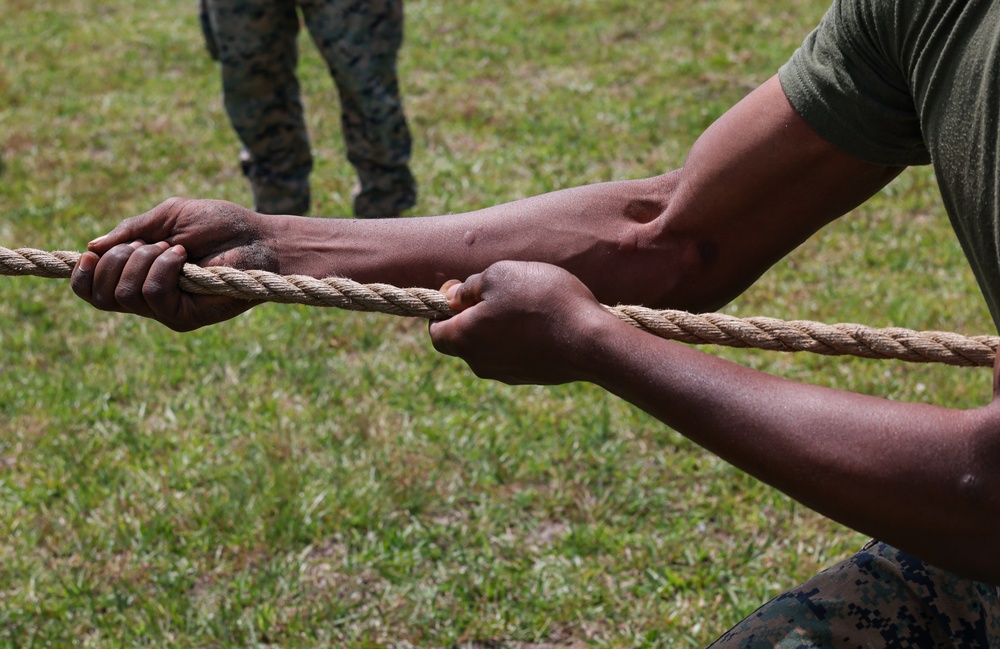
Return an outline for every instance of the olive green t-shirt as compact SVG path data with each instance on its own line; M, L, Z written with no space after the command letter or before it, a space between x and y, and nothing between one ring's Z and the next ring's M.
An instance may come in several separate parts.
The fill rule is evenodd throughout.
M795 110L823 137L846 152L872 162L891 165L932 164L949 215L987 301L995 322L1000 324L1000 207L998 201L1000 142L1000 2L993 0L836 0L819 25L778 73L783 89Z

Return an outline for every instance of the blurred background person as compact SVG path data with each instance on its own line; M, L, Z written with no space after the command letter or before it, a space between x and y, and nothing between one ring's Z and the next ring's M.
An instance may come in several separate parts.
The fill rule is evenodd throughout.
M296 71L298 60L297 38L302 21L327 64L339 92L342 128L348 159L359 176L353 194L354 215L364 218L396 217L415 205L417 189L409 164L412 142L399 94L396 58L403 41L403 0L201 0L200 16L209 52L220 63L225 111L242 144L239 163L252 188L255 211L271 214L307 214L310 204L309 176L313 162Z

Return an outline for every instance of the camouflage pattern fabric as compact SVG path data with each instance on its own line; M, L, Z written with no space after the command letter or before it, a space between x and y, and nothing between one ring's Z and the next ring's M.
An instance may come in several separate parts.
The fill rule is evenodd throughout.
M396 67L397 55L403 39L403 0L202 0L201 21L209 52L220 62L225 110L243 145L240 162L253 190L255 209L265 213L305 214L309 208L309 177L313 163L296 72L298 60L297 35L303 22L329 68L340 95L342 128L349 160L359 175L354 200L355 215L363 217L395 217L416 203L416 184L408 166L411 150L411 138L401 104Z
M767 603L713 643L711 649L782 648L898 648L931 649L942 647L973 649L1000 648L1000 587L964 579L933 567L884 543L873 541L854 556Z

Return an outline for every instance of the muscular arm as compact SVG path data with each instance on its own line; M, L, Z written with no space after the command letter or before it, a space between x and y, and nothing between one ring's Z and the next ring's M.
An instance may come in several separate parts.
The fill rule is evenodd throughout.
M1000 522L1000 401L970 412L894 401L787 381L609 322L592 340L594 353L589 360L592 380L647 411L707 449L808 506L848 526L896 546L947 570L1000 585L1000 560L996 553Z
M899 173L900 169L868 164L844 153L818 137L791 107L774 77L730 110L698 139L682 169L650 179L606 183L568 189L460 215L375 221L261 216L248 212L238 219L243 240L253 231L253 258L212 249L210 255L190 250L208 237L201 202L175 202L129 220L90 247L94 253L109 257L99 265L93 257L73 279L76 292L99 308L132 312L157 318L181 330L221 320L229 312L213 303L210 318L199 313L198 298L186 298L191 308L162 310L164 286L173 291L181 263L226 263L257 268L259 259L269 260L268 268L284 274L339 275L359 281L435 288L448 278L468 276L499 260L538 260L564 267L585 282L601 301L698 310L716 309L746 288L765 270L818 229L871 196ZM142 260L126 264L134 252L133 239L160 245L137 249ZM181 255L177 243L191 251L191 259ZM140 271L149 277L129 278Z
M303 219L290 221L279 242L283 269L319 276L338 273L356 280L436 287L451 277L465 276L500 260L539 260L561 266L583 280L602 301L699 310L715 309L742 291L766 269L825 224L869 198L902 170L865 163L840 151L819 138L791 107L774 77L711 126L694 145L682 170L649 179L606 183L565 190L460 215L377 222Z
M514 383L555 383L588 380L644 409L700 445L823 514L958 574L1000 585L1000 556L996 551L1000 527L1000 398L982 408L966 411L899 402L797 383L768 375L645 333L622 322L599 306L586 287L560 269L539 264L501 263L451 289L449 299L460 315L431 326L431 336L438 350L464 358L479 376Z

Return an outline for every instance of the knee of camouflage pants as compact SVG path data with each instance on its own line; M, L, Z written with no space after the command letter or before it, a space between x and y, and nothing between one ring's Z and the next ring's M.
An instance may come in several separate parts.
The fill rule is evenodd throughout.
M300 176L282 176L268 172L255 164L249 151L244 147L240 153L240 165L243 172L250 182L254 203L255 211L265 214L307 215L310 205L310 190L308 174Z
M353 194L353 213L360 218L386 218L399 216L416 204L417 194L416 182L409 168L405 165L393 167L384 167L368 163L358 165L359 183Z
M917 649L936 647L988 648L1000 646L1000 594L994 586L957 577L883 543L873 541L852 557L779 596L762 606L711 645L711 649L755 649L767 647L805 649L835 647L896 647Z

